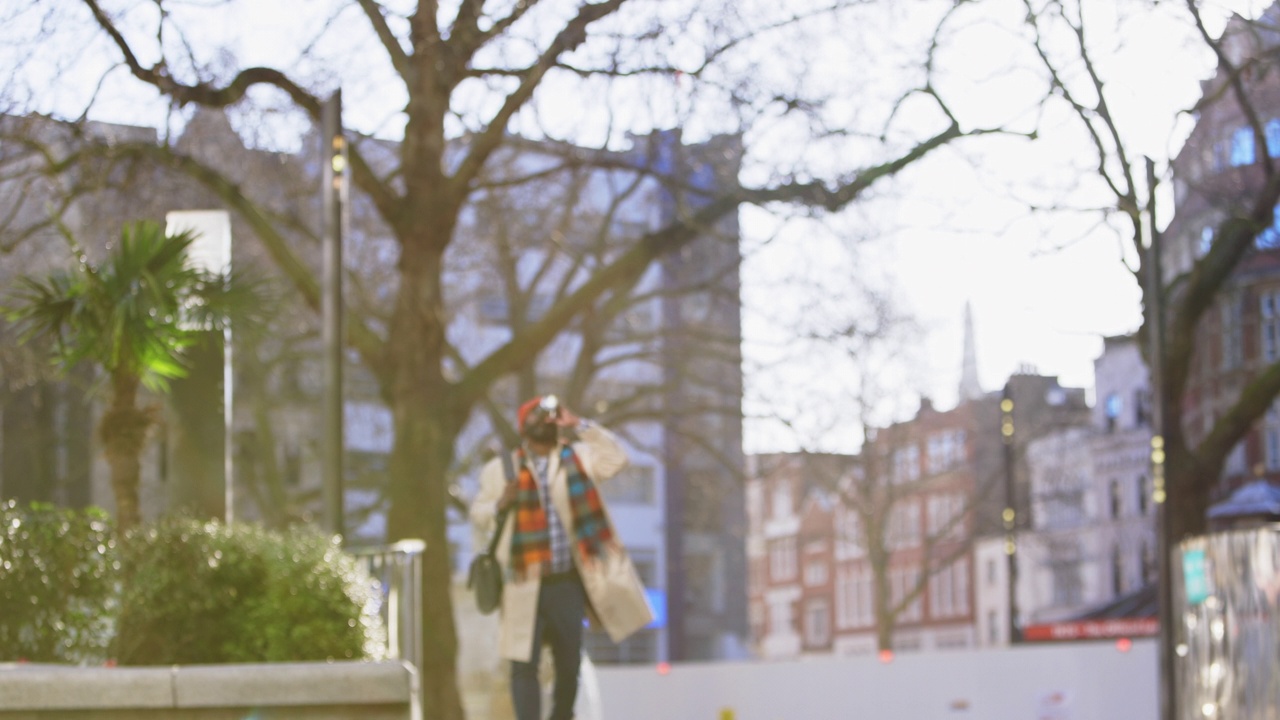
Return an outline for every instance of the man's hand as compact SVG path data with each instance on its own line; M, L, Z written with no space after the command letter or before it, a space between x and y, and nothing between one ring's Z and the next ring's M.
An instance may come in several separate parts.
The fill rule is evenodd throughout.
M565 406L561 405L555 419L555 423L562 428L576 428L581 421L579 417Z

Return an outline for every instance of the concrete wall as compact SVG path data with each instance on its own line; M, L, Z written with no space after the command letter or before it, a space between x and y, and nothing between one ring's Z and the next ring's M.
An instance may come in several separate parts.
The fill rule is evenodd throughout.
M396 662L374 663L334 662L114 668L85 668L45 665L0 665L0 720L41 720L47 718L78 720L170 719L175 720L356 720L422 720L418 699L418 679L413 667Z
M657 717L690 720L841 720L858 717L915 720L1156 720L1158 713L1156 641L1139 640L1125 653L1112 643L1067 644L899 655L887 664L872 658L826 658L795 661L674 665L664 674L654 667L597 667L604 716L610 720L652 720Z

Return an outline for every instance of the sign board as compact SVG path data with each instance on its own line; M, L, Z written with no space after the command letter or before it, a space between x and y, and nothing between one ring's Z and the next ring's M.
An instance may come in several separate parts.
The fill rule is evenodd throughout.
M216 274L227 274L231 268L231 226L228 212L219 210L205 210L203 211L173 211L166 214L166 233L172 235L187 231L193 232L197 236L188 250L189 263L195 268Z
M1182 557L1184 588L1188 605L1194 605L1204 602L1212 593L1212 589L1208 575L1205 553L1204 549L1188 549L1183 551Z
M1024 628L1022 638L1027 642L1041 641L1095 640L1153 636L1158 634L1159 626L1157 618L1111 618L1091 620L1065 621L1034 625Z

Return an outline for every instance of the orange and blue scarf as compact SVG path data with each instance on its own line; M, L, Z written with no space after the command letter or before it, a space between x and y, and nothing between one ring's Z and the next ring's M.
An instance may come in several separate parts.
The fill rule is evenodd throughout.
M515 507L515 520L511 548L511 568L513 576L520 579L541 574L542 568L551 564L551 552L547 513L543 507L537 481L529 467L522 447L518 452L519 471ZM596 485L587 475L571 446L565 445L560 448L561 466L566 472L572 516L571 521L573 536L583 560L598 557L614 537Z

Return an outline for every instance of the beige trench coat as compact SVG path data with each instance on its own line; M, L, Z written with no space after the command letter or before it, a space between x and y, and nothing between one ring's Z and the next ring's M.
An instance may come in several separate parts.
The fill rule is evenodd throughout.
M585 562L574 542L573 556L580 573L587 598L589 616L603 628L614 642L619 642L650 623L654 617L634 566L622 548L606 552L604 556ZM531 659L540 579L532 577L522 581L507 579L502 596L499 651L502 658L526 662ZM588 476L600 487L628 465L625 451L611 432L594 424L584 424L573 446ZM480 537L490 537L496 517L496 504L506 484L501 458L494 458L485 465L480 474L480 490L471 507L471 519ZM569 537L574 538L566 472L557 453L551 455L548 466L551 499ZM509 515L495 551L499 564L509 567L514 518Z

